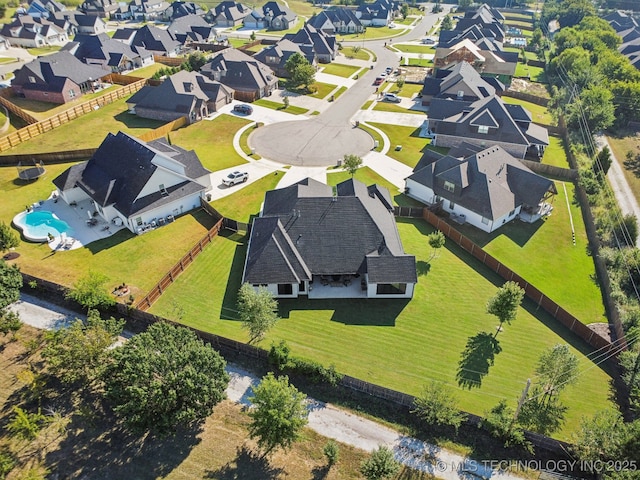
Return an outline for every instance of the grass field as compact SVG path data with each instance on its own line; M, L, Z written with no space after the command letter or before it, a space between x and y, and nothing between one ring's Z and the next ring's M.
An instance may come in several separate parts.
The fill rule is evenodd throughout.
M367 110L371 105L374 101L375 100L368 100L362 105L361 110Z
M341 86L332 96L334 101L335 100L336 100L343 94L347 91L347 87L343 86Z
M134 135L139 135L159 127L165 123L154 120L144 119L129 113L126 104L126 97L80 117L55 129L41 135L32 141L26 142L10 150L10 154L20 154L69 150L98 147L108 133L116 133L120 131Z
M543 68L533 66L525 65L519 62L516 67L515 77L524 77L528 78L533 81L541 83L547 83L546 73Z
M553 119L546 107L529 102L504 95L501 98L505 103L510 104L515 104L520 105L528 110L531 114L533 121L539 123L546 125L553 125Z
M153 64L133 71L129 74L132 76L144 78L150 78L157 72L161 69L166 67L165 65L158 63Z
M502 49L505 50L503 51L517 53L519 54L519 58L522 58L522 53L521 49L514 47L507 47ZM525 56L527 60L537 60L538 58L537 54L534 52L525 51Z
M3 64L12 63L18 60L16 58L0 57L0 64Z
M435 54L435 48L430 46L410 44L394 44L391 50L395 49L400 51L404 53L431 54Z
M252 103L258 105L269 108L275 110L280 110L289 113L297 115L303 114L307 113L307 109L291 105L285 108L285 106L283 103L271 101L264 98L259 99Z
M273 341L286 340L293 354L335 365L338 371L375 383L413 394L419 393L424 383L432 379L455 385L457 365L468 338L482 331L493 332L498 321L485 312L485 303L495 292L500 280L449 242L436 259L428 267L429 250L424 236L433 230L421 220L400 220L398 226L405 250L417 256L420 275L412 301L392 300L283 300L279 302L282 319L261 344L266 349ZM151 313L170 317L177 302L184 311L183 322L194 327L243 341L248 338L237 320L236 301L246 250L245 243L219 236L196 260L192 266L172 285L152 308ZM528 302L519 310L517 319L498 336L502 349L480 389L464 390L456 388L462 409L481 415L503 397L514 406L527 378L532 377L537 359L544 349L558 343L569 343L583 355L587 352L582 344ZM560 437L565 438L576 429L581 418L611 405L608 399L608 375L584 358L580 362L581 374L577 384L567 388L562 397L569 406L566 425ZM211 283L212 277L221 281Z
M195 150L204 167L210 170L215 171L246 163L244 159L234 150L232 140L236 132L243 126L252 122L233 115L222 114L211 121L201 121L170 133L171 142L184 148Z
M317 88L317 92L309 95L316 97L320 99L325 99L336 87L336 85L328 84L320 82L315 82L313 85Z
M614 134L608 132L607 136L612 152L616 157L618 161L623 168L624 174L627 181L634 194L635 198L640 201L640 161L636 160L638 154L640 154L640 131L632 130L619 131ZM626 158L627 152L632 152L633 159L629 162Z
M359 128L365 131L370 134L373 139L373 140L378 142L378 147L377 147L372 150L380 152L383 149L384 143L382 136L376 131L366 125L362 123L360 123Z
M361 68L356 66L342 64L333 62L329 64L324 65L322 69L322 73L348 78L357 72Z
M413 98L420 94L423 88L423 84L411 84L405 83L401 89L394 88L392 87L389 91L398 95L405 98Z
M380 129L388 136L391 143L391 148L387 155L413 168L418 162L422 156L426 146L430 143L430 139L421 138L418 136L420 129L418 128L395 125L388 124L370 123L373 126ZM394 148L397 145L402 145L402 150L397 152Z
M518 20L506 19L504 23L507 26L511 26L519 28L522 27L531 27L533 23L533 19L531 18L524 18L520 20ZM524 34L524 29L523 32Z
M241 222L248 223L252 216L259 214L261 204L264 200L264 195L266 191L273 190L281 179L283 174L280 172L274 172L246 186L232 194L210 203L218 212L227 217Z
M399 113L405 113L421 115L426 116L426 112L418 110L411 110L394 103L382 101L378 101L372 110L379 111L383 111Z
M32 55L36 57L39 56L46 55L57 52L61 49L61 46L57 45L53 45L51 46L47 46L35 48L28 48L27 51Z
M564 143L561 137L554 135L550 135L549 138L550 144L546 148L542 159L542 163L557 166L563 168L570 168L568 161L566 152L564 147Z
M358 47L359 48L349 47L345 47L340 53L349 59L369 60L373 54L366 49Z
M430 59L409 58L407 64L410 66L426 67L430 67L433 66L433 61Z
M369 26L371 27L367 27L366 32L362 33L344 34L338 34L335 39L340 42L350 41L353 42L373 40L386 38L390 38L404 34L408 30L404 29L392 29L383 26L377 27Z

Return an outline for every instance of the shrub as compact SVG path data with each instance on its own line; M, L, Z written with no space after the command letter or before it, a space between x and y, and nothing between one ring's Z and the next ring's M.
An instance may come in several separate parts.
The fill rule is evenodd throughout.
M323 453L327 460L328 466L330 467L336 464L339 458L339 446L334 440L329 440L325 445L323 449Z
M281 340L279 344L272 343L271 347L268 354L268 360L270 365L271 365L279 371L283 370L287 367L289 360L289 356L290 350L285 340Z

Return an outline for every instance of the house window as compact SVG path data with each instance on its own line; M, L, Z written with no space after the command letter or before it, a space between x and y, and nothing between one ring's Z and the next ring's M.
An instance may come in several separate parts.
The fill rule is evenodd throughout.
M516 211L514 208L512 211L510 211L508 216L510 217L514 215Z
M76 95L76 94L75 90L71 89L70 89L68 93L71 98L75 97Z
M489 223L489 219L485 217L482 217L482 220L481 220L483 224L488 225Z
M405 294L407 285L406 283L391 283L387 284L377 284L376 293L378 294L395 295L393 294L401 295Z
M444 181L444 189L448 191L453 193L455 190L455 185L452 183L448 181Z
M29 78L29 82L32 83L36 83L36 81L35 77L31 76L27 77Z
M454 209L455 205L456 204L452 201L449 201L449 209L452 210Z
M458 99L462 99L464 96L464 92L463 90L459 90L458 92L457 90L457 97Z
M136 217L135 222L136 222L136 226L142 226L143 222L142 221L142 217L138 216L140 217Z
M482 125L478 126L478 133L483 134L488 134L489 130L489 127L487 126Z
M278 284L278 295L290 295L293 293L292 284Z

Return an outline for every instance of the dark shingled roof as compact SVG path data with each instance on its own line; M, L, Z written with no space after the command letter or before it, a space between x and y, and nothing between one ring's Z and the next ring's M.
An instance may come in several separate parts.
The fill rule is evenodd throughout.
M369 187L356 180L348 180L337 185L335 197L331 187L310 179L305 180L285 188L266 192L262 216L254 220L243 281L256 284L267 283L291 283L309 279L312 275L363 274L368 272L368 264L372 265L377 283L405 282L414 284L417 280L415 262L415 257L405 254L397 231L389 193L382 187L373 185Z

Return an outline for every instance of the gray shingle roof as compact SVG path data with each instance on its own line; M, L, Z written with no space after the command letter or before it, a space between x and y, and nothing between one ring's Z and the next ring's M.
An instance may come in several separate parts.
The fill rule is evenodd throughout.
M261 89L268 85L275 85L277 82L277 78L273 70L261 62L242 52L233 48L231 48L220 52L201 68L200 72L210 78L215 78L215 72L223 73L220 78L220 82L236 90Z
M393 213L388 207L390 197L383 187L373 186L368 188L358 180L348 180L338 185L334 197L332 188L310 179L305 179L297 184L281 189L267 192L261 217L255 219L253 224L244 280L251 283L288 283L310 278L310 274L319 275L352 274L367 272L368 256L386 258L371 260L378 283L405 282L416 282L415 257L405 254L398 234Z

